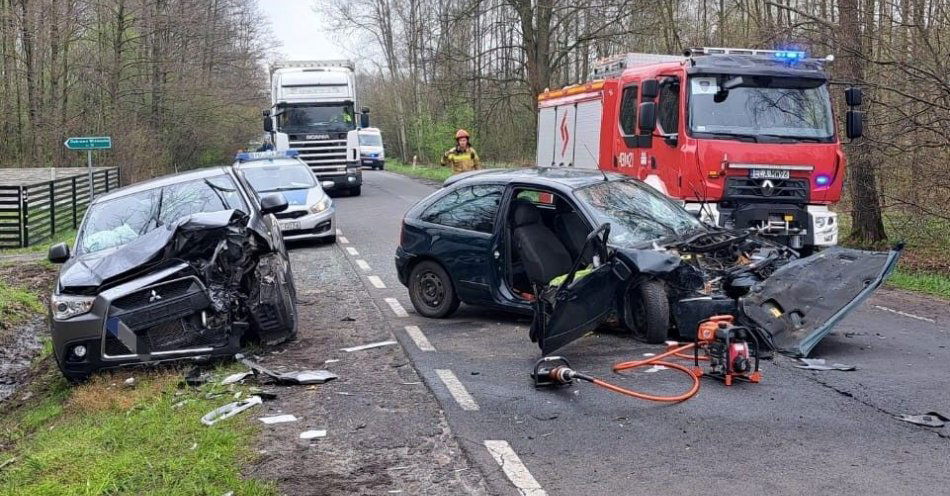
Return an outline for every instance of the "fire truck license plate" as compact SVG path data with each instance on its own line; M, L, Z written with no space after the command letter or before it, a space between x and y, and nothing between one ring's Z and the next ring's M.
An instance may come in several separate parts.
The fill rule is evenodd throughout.
M790 176L790 170L770 169L750 169L750 179L788 179Z
M280 223L280 226L282 230L299 230L300 228L300 223L297 221L285 221Z

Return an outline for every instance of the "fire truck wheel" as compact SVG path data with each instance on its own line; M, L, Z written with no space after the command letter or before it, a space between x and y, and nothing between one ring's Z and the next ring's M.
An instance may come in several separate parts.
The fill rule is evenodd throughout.
M421 315L431 318L446 318L458 309L460 301L456 295L453 283L450 277L440 264L430 260L426 260L418 263L412 270L409 277L409 287L410 299L414 307Z
M653 344L663 343L667 339L670 319L669 304L665 282L652 279L648 279L630 286L624 299L622 318L623 325L629 330L636 339Z

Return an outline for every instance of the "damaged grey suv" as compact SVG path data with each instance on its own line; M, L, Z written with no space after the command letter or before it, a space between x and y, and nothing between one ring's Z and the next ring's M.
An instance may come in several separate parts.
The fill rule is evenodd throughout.
M295 288L287 252L273 214L287 208L287 201L279 192L252 202L247 188L229 168L211 168L164 177L126 187L96 198L87 210L72 251L62 242L49 248L49 261L63 264L51 298L51 332L56 362L67 379L80 380L99 369L193 357L205 357L235 354L248 338L272 344L295 337L296 328Z

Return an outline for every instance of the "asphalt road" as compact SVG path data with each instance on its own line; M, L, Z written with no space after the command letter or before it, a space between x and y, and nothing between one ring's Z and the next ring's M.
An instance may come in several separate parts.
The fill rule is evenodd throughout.
M950 307L945 303L894 291L881 291L847 319L813 351L812 356L858 366L855 372L797 370L785 356L763 364L763 383L728 386L705 378L699 395L683 404L663 405L626 398L583 383L564 389L535 391L527 376L540 352L528 339L526 318L464 305L450 320L430 320L414 313L406 290L398 281L393 262L403 212L435 188L393 173L365 171L362 196L336 199L340 243L372 298L376 299L418 372L438 400L461 447L482 472L491 493L531 495L757 493L808 494L945 494L950 484L950 426L935 430L896 420L897 414L937 411L950 416ZM604 330L581 339L559 351L578 369L640 389L671 394L689 385L674 371L638 372L621 377L610 373L610 364L661 351L661 347L641 344L618 332Z

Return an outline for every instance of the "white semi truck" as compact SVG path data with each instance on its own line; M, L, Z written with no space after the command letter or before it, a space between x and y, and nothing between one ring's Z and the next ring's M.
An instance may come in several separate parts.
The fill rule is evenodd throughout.
M308 164L324 188L329 191L346 191L353 195L360 195L362 182L361 161L358 128L369 126L369 109L364 107L357 113L355 67L351 60L325 60L321 61L283 61L275 64L270 68L272 107L264 111L264 131L269 134L275 150L298 150L300 159Z

